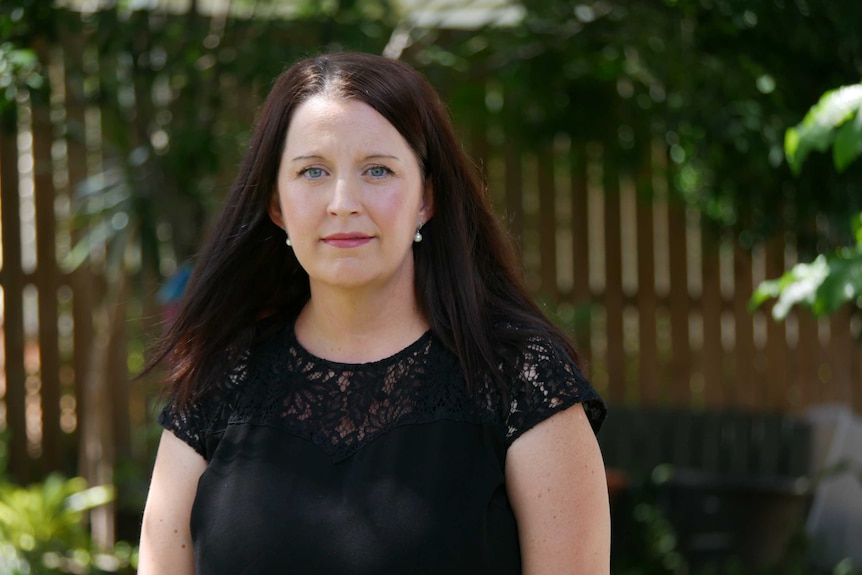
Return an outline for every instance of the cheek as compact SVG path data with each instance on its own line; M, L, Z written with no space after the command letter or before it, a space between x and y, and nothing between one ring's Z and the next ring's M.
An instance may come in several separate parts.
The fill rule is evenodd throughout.
M378 218L385 222L388 227L392 229L415 230L418 223L419 213L419 207L417 203L411 200L400 198L380 206L375 210L378 215Z
M283 212L283 216L288 226L301 226L313 217L314 211L313 203L307 198L302 198L288 190L283 191L280 195L280 200Z

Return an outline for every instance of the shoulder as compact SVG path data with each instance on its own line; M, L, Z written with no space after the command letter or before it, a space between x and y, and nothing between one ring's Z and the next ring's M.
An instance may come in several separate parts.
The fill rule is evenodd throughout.
M524 573L557 573L560 565L567 565L577 573L608 573L610 552L610 519L604 466L596 435L606 413L604 404L562 342L549 337L529 336L512 366L513 391L508 418L506 472L507 492L517 519Z
M579 404L573 406L541 422L522 435L508 450L505 469L507 492L517 521L524 573L558 573L561 565L568 565L567 572L583 574L609 573L610 547L610 516L606 478L600 449L585 412Z
M191 398L185 402L181 402L176 398L170 398L159 415L158 421L162 426L191 447L205 459L209 460L208 438L225 427L231 412L231 407L236 403L235 396L246 380L248 371L247 354L245 354L230 372L226 373L217 386L198 397Z
M284 332L268 318L258 322L252 329L246 343L225 351L225 368L222 374L210 387L191 397L186 401L181 401L176 397L170 397L157 419L161 425L190 446L207 460L210 449L207 447L208 438L224 430L231 416L241 402L243 394L248 391L257 364L274 354L273 349L279 340L279 334Z
M562 343L550 336L536 335L525 335L506 355L508 359L503 366L505 377L511 382L507 421L507 444L511 443L526 431L556 413L576 404L581 404L594 432L598 431L607 412L604 403L578 365Z

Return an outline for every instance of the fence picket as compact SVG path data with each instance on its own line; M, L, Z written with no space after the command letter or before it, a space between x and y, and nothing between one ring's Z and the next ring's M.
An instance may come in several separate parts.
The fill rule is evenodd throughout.
M14 115L0 117L0 191L0 216L2 220L2 266L1 274L3 293L3 327L5 382L5 393L4 398L7 428L9 432L8 447L8 465L10 477L23 483L31 479L30 464L27 449L25 392L26 371L24 362L25 344L23 305L24 274L21 265L21 233L19 216L20 208L18 167L17 131Z
M854 346L857 354L861 353L857 345L853 340L851 330L851 314L849 308L843 307L829 318L830 333L829 360L830 370L830 382L833 389L835 401L848 405L854 405L853 372Z
M616 138L607 138L602 149L602 182L604 190L604 249L605 277L604 310L606 318L606 364L609 394L608 399L613 402L623 403L625 395L625 361L623 317L624 302L622 280L621 198L620 193L619 168L616 155Z
M668 207L669 258L670 268L670 286L669 301L671 329L670 401L673 406L684 406L689 403L691 392L690 386L692 369L690 349L690 339L689 318L691 311L688 284L688 257L686 236L687 232L684 208L672 201Z
M708 235L702 243L702 318L703 340L700 367L703 378L705 406L710 409L721 407L725 400L723 380L724 376L724 352L721 339L721 320L723 309L718 242Z
M537 220L539 233L539 246L540 278L539 291L544 298L549 298L553 301L559 301L559 291L557 267L557 227L555 207L555 199L557 192L555 188L555 169L554 160L550 146L541 149L536 156L538 199L538 216Z
M754 343L754 331L752 314L748 311L748 305L752 292L752 263L751 256L737 245L734 249L734 260L733 264L734 278L733 300L735 351L734 355L735 377L730 383L734 390L735 403L743 409L753 409L757 406L753 386L757 384L754 364L757 354Z
M64 30L62 40L64 59L64 87L67 128L65 135L69 202L73 206L75 191L87 176L87 153L84 137L86 119L84 85L82 67L84 37ZM89 355L86 351L86 342L93 342L92 311L94 304L89 267L83 266L71 272L67 280L71 292L72 340L72 354L71 365L73 376L72 382L75 401L75 430L73 434L81 453L79 425L87 415L88 409L82 379L87 369ZM71 248L81 239L81 232L71 231L68 240Z
M638 357L640 382L639 401L649 404L656 404L659 399L659 375L656 315L658 308L658 298L656 293L655 272L654 216L653 209L654 199L653 180L653 144L648 127L642 127L636 139L640 147L640 155L635 178L636 194L637 284L636 304L639 324L639 350Z
M772 410L785 410L789 407L788 386L789 382L786 323L773 320L770 316L767 320L766 359L766 377L763 382L764 392L763 404ZM773 239L766 247L766 276L772 278L780 276L783 272L785 267L783 237Z
M573 141L569 152L570 176L570 186L572 219L571 228L573 272L572 303L576 311L575 337L579 353L588 367L592 358L591 347L591 324L590 317L593 311L589 274L590 266L588 208L588 183L586 154L582 142Z
M63 468L62 457L63 434L60 424L60 368L58 321L59 312L58 305L59 271L56 260L56 241L55 192L52 180L53 171L51 149L54 139L54 128L47 103L34 102L32 116L32 128L34 163L35 218L37 228L36 245L37 265L34 282L38 292L38 329L40 393L41 404L42 452L41 463L44 471L59 471ZM44 49L40 49L42 61L48 64Z

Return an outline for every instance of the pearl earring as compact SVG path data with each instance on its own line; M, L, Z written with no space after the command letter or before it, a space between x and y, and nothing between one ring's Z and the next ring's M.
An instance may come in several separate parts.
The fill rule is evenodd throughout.
M422 241L423 237L420 231L422 227L422 223L419 223L419 224L415 233L414 238L414 243L418 243Z
M289 247L293 246L291 240L289 236L286 236L285 244Z

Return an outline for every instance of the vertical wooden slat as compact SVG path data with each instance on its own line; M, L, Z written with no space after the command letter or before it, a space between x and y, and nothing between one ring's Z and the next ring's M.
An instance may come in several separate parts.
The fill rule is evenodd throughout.
M818 365L817 377L819 399L821 403L830 403L838 401L838 392L835 384L834 367L833 363L834 359L834 336L832 323L829 317L821 317L817 319L818 329L818 333L821 343L821 352Z
M734 382L734 396L736 405L743 408L755 408L755 395L752 389L756 376L754 364L756 350L754 345L753 322L752 316L748 309L748 305L752 292L752 263L750 254L745 251L737 245L734 252L734 316L735 350L735 368L736 378Z
M789 407L789 398L787 393L788 383L788 364L786 327L785 323L776 321L770 316L767 322L766 363L766 379L760 383L763 387L764 404L760 407L772 410L782 410ZM784 271L784 239L780 237L769 242L766 248L766 278L772 278L780 277Z
M121 319L112 323L108 355L109 361L106 371L110 378L111 410L114 442L114 454L116 461L130 461L132 453L131 442L130 415L130 381L127 362L128 346L126 325L127 307L127 298L123 296L117 304L117 310L113 313Z
M88 396L86 392L85 379L89 364L89 349L94 339L93 318L92 312L95 304L93 278L88 267L82 266L71 273L69 283L72 289L73 344L74 354L73 364L74 374L74 389L77 427L76 432L78 444L79 462L84 453L84 437L82 433L82 425L90 411L88 403Z
M572 247L574 271L573 278L573 303L577 308L591 311L592 304L589 278L590 260L589 232L587 159L583 143L575 140L572 144L570 152L570 167L572 218ZM579 351L584 361L588 366L591 359L591 324L587 313L581 315L576 327L575 335Z
M673 406L684 407L688 405L691 396L690 383L691 375L689 322L690 306L688 284L688 273L685 208L669 198L668 213L669 260L670 288L669 299L671 330L671 366L670 399Z
M112 484L115 460L114 449L113 424L111 414L111 393L110 389L112 382L108 381L110 364L109 358L111 326L115 318L106 305L100 305L95 310L94 327L94 337L87 351L89 358L89 366L83 382L88 412L79 423L82 437L82 452L79 473L92 485ZM108 548L114 541L114 506L111 504L94 509L90 514L91 532L95 544L102 548Z
M110 426L113 444L109 450L112 458L111 465L118 461L129 457L131 453L131 435L129 427L129 386L126 332L127 295L121 292L117 285L108 285L106 296L100 304L109 306L108 313L111 320L107 327L109 339L104 364L98 367L104 371L109 383L99 392L105 394L106 408L104 426ZM99 66L112 75L122 78L126 89L134 90L136 94L135 102L139 116L131 121L138 126L123 134L129 150L138 148L146 138L145 122L152 122L155 115L155 108L151 93L144 96L135 85L139 80L137 75L128 79L121 63L116 57L110 59L100 58ZM116 137L117 128L111 124L118 118L102 114L102 142L111 142L112 133ZM120 280L115 280L109 276L110 271L106 269L105 273L107 282L125 286L133 272L118 261ZM148 51L154 31L151 29L137 37L134 51ZM179 231L175 225L171 232L179 236ZM147 22L151 27L155 23L151 17ZM113 542L113 534L105 540ZM191 18L190 24L195 23L197 18ZM165 178L160 176L159 181L164 182ZM142 265L146 266L151 262L145 261ZM159 194L152 190L158 199Z
M602 181L605 201L604 220L605 252L605 305L606 321L607 369L610 401L623 402L625 391L625 360L623 318L624 295L622 283L621 197L615 137L608 137L603 147ZM616 134L615 128L611 133Z
M38 292L38 302L42 421L42 432L43 468L47 471L60 471L62 467L62 430L60 426L60 369L57 292L59 285L55 249L56 242L55 193L52 179L53 165L51 154L54 131L50 116L49 102L41 100L34 94L32 110L33 150L34 158L34 186L37 230L36 245L37 260L36 285ZM43 64L47 66L47 49L41 44L37 51Z
M132 398L137 402L130 407L130 417L136 429L143 429L155 422L156 415L150 404L150 400L153 396L154 382L159 380L158 371L143 378L137 378L132 383ZM163 326L164 314L164 307L157 299L158 284L155 278L149 278L148 287L143 290L144 294L139 319L139 334L148 340L158 335L160 330ZM133 442L132 446L135 454L134 461L152 461L155 455L155 446L150 442Z
M23 317L23 278L21 249L20 206L18 169L17 130L15 114L7 112L0 117L0 208L2 215L2 242L3 258L2 279L4 300L3 304L4 314L3 322L6 389L5 393L6 421L10 435L8 447L8 474L15 482L26 483L31 479L27 449L25 410L24 326Z
M658 302L655 286L655 249L653 215L653 206L654 200L652 158L653 143L648 128L640 133L638 141L641 149L635 183L638 197L636 209L637 265L637 298L638 314L640 401L651 406L659 401L659 376L657 330L656 318Z
M799 405L801 409L815 405L820 402L820 386L818 376L818 369L820 364L821 348L818 332L817 321L808 309L796 310L798 329L798 342L793 354L795 361L795 368L799 389Z
M67 125L66 136L69 189L73 195L87 176L87 153L85 141L85 106L83 48L85 39L82 34L63 34L62 41L64 50L66 109ZM94 303L94 287L89 266L85 264L72 272L69 278L69 284L72 289L73 347L74 392L77 426L75 434L78 442L79 459L84 452L83 437L80 431L82 422L88 413L87 396L85 392L84 379L88 367L89 355L88 350L94 336L92 311ZM73 246L81 237L81 233L73 230L71 241Z
M115 433L116 382L112 380L114 363L111 355L115 348L111 339L115 332L116 321L125 322L125 306L117 304L125 298L129 272L122 268L113 276L109 270L112 265L123 267L122 261L110 263L110 251L117 248L108 244L104 249L103 260L95 263L94 330L94 336L89 348L89 363L85 378L88 411L82 426L85 443L87 465L83 475L91 485L113 484L118 439ZM137 114L141 116L128 128L121 125L129 120L120 115L101 112L99 116L99 133L101 162L107 165L112 153L127 153L141 137L138 129L142 118L153 118L151 99L136 97ZM116 525L115 504L111 502L90 512L91 534L97 548L108 549L115 541ZM119 56L99 54L98 72L102 78L122 78L123 73ZM110 15L117 26L117 11L110 11ZM118 150L111 150L110 145L119 139ZM135 40L145 42L148 33ZM149 24L153 24L153 18L146 18ZM165 183L165 179L159 178L159 183ZM156 20L164 16L157 14ZM174 228L174 234L180 233ZM140 13L142 19L147 17Z
M540 148L537 153L537 170L539 206L538 220L540 259L540 293L555 303L559 298L559 289L557 279L556 219L555 206L556 191L555 186L555 167L551 148L549 144Z
M853 370L852 363L854 358L853 353L855 344L852 338L850 319L851 315L849 306L845 305L833 314L830 318L830 348L831 382L835 393L834 400L846 405L853 405L854 400L853 384Z
M721 318L723 305L721 293L721 282L719 256L719 247L717 239L706 234L702 242L702 296L703 340L702 369L705 391L705 403L707 408L716 409L724 404L723 350L721 339Z

